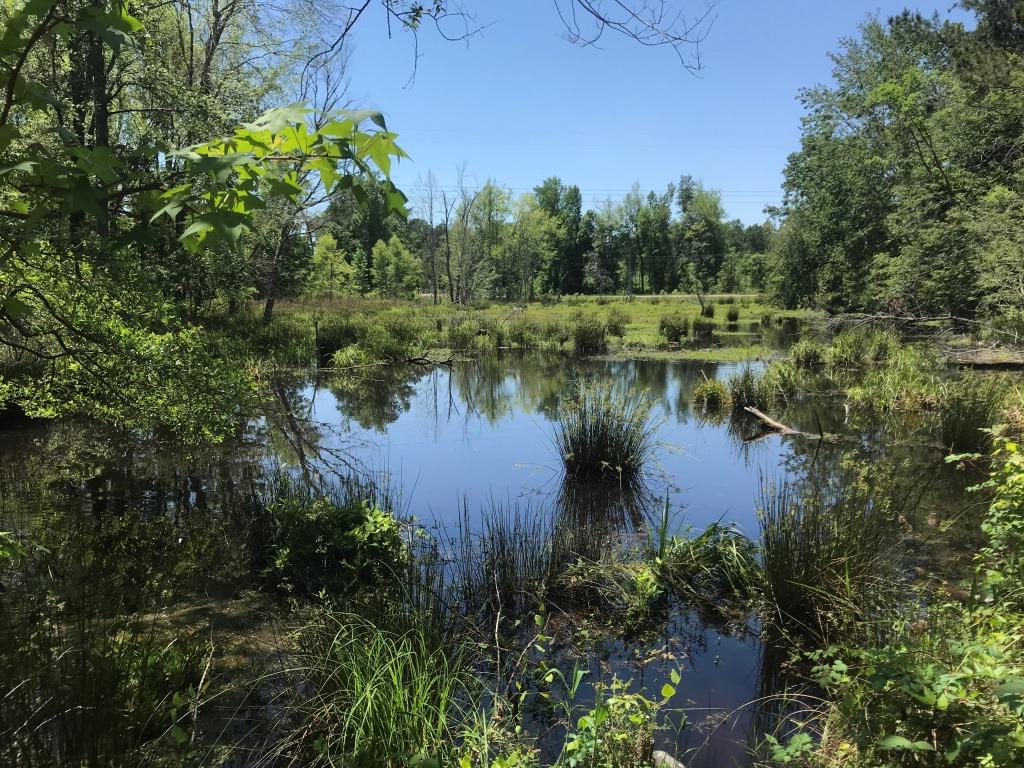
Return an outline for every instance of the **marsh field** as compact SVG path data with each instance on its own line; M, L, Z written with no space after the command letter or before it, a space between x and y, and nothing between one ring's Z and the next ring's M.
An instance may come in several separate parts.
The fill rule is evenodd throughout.
M816 743L858 744L850 715L837 714L822 668L833 661L853 676L854 654L940 632L945 603L977 594L974 553L985 545L986 494L967 490L985 480L988 466L980 454L951 463L946 456L993 450L992 423L1020 430L1022 378L1016 374L960 371L946 364L934 343L865 324L832 333L811 313L773 313L751 296L709 297L715 317L700 327L701 305L686 297L563 300L548 306L485 305L458 310L390 303L284 307L271 327L230 319L265 361L258 407L235 437L202 451L76 419L43 422L10 417L0 433L3 639L0 734L7 765L540 765L625 766L651 764L662 751L690 766L753 765L808 760Z

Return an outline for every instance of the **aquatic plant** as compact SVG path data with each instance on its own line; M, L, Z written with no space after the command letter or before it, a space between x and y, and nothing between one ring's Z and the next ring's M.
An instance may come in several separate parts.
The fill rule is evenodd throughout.
M265 573L274 583L313 594L323 590L336 594L348 594L366 586L384 584L402 565L405 553L398 523L391 514L374 502L372 489L353 483L323 492L282 475L267 500L265 512L262 516L263 537L267 548Z
M892 500L894 481L878 472L859 467L844 469L826 485L810 481L784 483L764 488L758 510L761 531L760 554L763 578L762 588L765 604L762 617L784 633L811 638L820 644L863 637L879 630L895 608L901 579L901 542L895 523L899 513Z
M711 413L723 410L729 404L729 392L726 384L716 379L711 379L706 377L694 387L692 398L693 402L697 407L706 412Z
M296 629L295 661L279 679L271 678L267 684L279 683L285 691L278 742L263 759L264 764L323 766L360 764L375 765L409 765L424 761L448 765L458 747L459 735L478 704L479 683L472 671L474 657L469 646L456 637L438 636L418 625L415 616L405 618L398 628L356 614L321 607Z
M668 342L678 343L688 334L689 328L689 319L680 313L676 312L671 314L662 315L659 321L658 330L659 334L665 338Z
M900 348L899 338L894 331L870 326L861 326L837 333L830 346L826 351L825 360L828 366L834 368L855 368L872 365L877 365L888 360L889 356Z
M919 346L905 346L891 353L885 365L869 369L857 384L847 389L850 401L860 406L882 411L899 410L928 410L937 407L941 399L940 362L933 352Z
M700 312L701 317L705 318L710 319L714 318L715 314L715 305L711 303L706 304L702 305Z
M790 349L790 358L795 366L799 369L812 371L820 369L825 364L826 348L812 339L800 339Z
M666 590L682 599L710 604L733 600L745 601L754 594L761 581L756 549L752 542L735 527L714 523L695 536L674 536L662 547L657 557L658 578Z
M966 372L958 378L945 382L942 387L940 421L942 444L955 450L984 450L991 442L991 436L988 430L999 421L1012 386L1010 378L998 375Z
M559 405L557 425L554 436L555 444L567 474L573 476L600 477L604 476L627 477L639 475L653 456L656 425L650 418L653 402L639 391L625 391L610 385L578 382L575 388Z
M767 410L769 406L769 398L762 384L762 379L750 366L746 366L740 373L732 375L728 380L729 400L734 410L741 410L748 406L752 406L761 410Z
M740 309L735 306L730 306L726 314L726 318L728 323L733 324L737 323L739 319L740 315Z
M694 336L709 336L714 330L715 326L713 322L702 317L696 317L692 323L692 329Z

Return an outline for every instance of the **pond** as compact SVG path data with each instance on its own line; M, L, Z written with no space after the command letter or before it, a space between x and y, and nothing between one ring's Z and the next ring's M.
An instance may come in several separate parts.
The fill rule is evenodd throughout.
M833 476L844 463L857 462L870 471L899 471L919 490L905 523L920 545L916 556L933 564L970 525L946 527L966 506L965 488L973 479L946 466L926 424L879 422L851 415L842 401L826 393L801 399L775 415L806 435L769 434L751 417L712 419L697 416L691 402L694 386L706 377L725 380L748 365L671 361L579 360L561 355L506 355L426 369L382 370L347 379L298 374L274 381L272 404L237 440L198 457L157 441L141 442L80 423L30 424L0 432L0 530L28 531L39 541L55 541L83 528L123 559L154 557L151 549L123 547L123 517L130 512L160 521L177 547L224 525L218 545L191 547L189 567L202 582L204 600L237 597L237 584L219 576L238 534L215 513L222 501L278 464L297 474L329 480L355 472L375 477L399 499L399 508L446 543L480 530L490 509L516 510L525 517L555 518L572 514L588 522L613 518L627 536L645 536L668 498L672 531L682 534L717 522L735 527L754 540L759 536L758 500L765 486L787 477ZM663 625L629 640L608 635L582 636L570 615L555 641L557 662L615 674L649 690L659 691L672 669L682 669L682 680L665 716L676 727L659 733L659 747L687 757L687 765L742 765L748 760L748 742L770 727L768 709L750 703L775 691L780 673L774 652L759 643L755 621L710 619L677 604ZM568 493L552 438L559 403L578 379L604 381L643 392L655 401L658 450L639 491L576 488ZM130 566L119 564L129 574L159 567L146 562ZM457 558L457 544L445 551Z

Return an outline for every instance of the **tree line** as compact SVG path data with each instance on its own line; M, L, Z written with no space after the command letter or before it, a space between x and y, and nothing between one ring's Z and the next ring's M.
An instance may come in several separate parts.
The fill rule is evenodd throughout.
M363 181L361 197L371 202L359 207L353 194L339 195L317 219L315 241L297 266L307 276L305 284L296 284L298 294L354 293L407 299L418 293L428 294L436 301L463 303L485 299L524 302L551 295L761 291L767 284L769 249L777 229L770 221L753 225L726 219L720 195L687 175L661 192L642 193L637 185L619 202L608 200L595 208L584 209L580 188L551 176L527 193L517 196L490 179L477 189L461 183L452 191L440 188L430 173L413 202L413 217L386 216L373 180Z

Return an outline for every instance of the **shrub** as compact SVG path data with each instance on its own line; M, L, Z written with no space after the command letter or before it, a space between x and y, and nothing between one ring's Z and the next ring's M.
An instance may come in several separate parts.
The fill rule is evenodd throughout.
M706 304L702 305L700 315L705 318L714 318L715 314L715 305L711 303Z
M574 353L582 355L603 353L607 349L606 326L595 314L579 312L572 317L570 329Z
M724 409L729 400L728 389L724 383L716 379L709 379L705 377L703 381L697 384L693 392L693 402L705 412L713 413Z
M825 358L825 349L821 344L809 339L801 339L793 345L790 351L790 357L793 363L798 369L805 370L818 370L823 366Z
M513 346L519 348L531 348L538 345L541 337L541 329L534 323L523 317L516 317L509 322L507 332L507 338L509 343Z
M642 472L653 453L656 426L649 420L653 402L644 395L633 391L623 392L614 387L580 382L572 393L559 405L555 444L568 475L591 477L607 475L635 476Z
M264 572L276 583L313 594L325 589L336 594L349 594L364 586L384 583L403 562L404 550L398 523L391 514L378 506L351 493L326 495L284 479L266 510L268 529L266 533L269 563Z
M623 338L626 332L626 327L631 321L629 314L617 308L613 308L609 311L606 324L608 334L619 338Z
M702 317L693 319L692 328L694 336L708 336L712 334L715 326L714 323Z
M679 343L688 333L689 329L689 321L687 317L677 312L676 313L664 315L659 319L659 334L663 336L667 341Z
M739 308L731 305L727 311L726 317L728 322L733 324L738 322L740 316L740 312Z
M452 318L448 325L445 337L446 342L446 346L455 351L465 352L471 350L475 345L477 333L477 329L468 319L462 318Z

